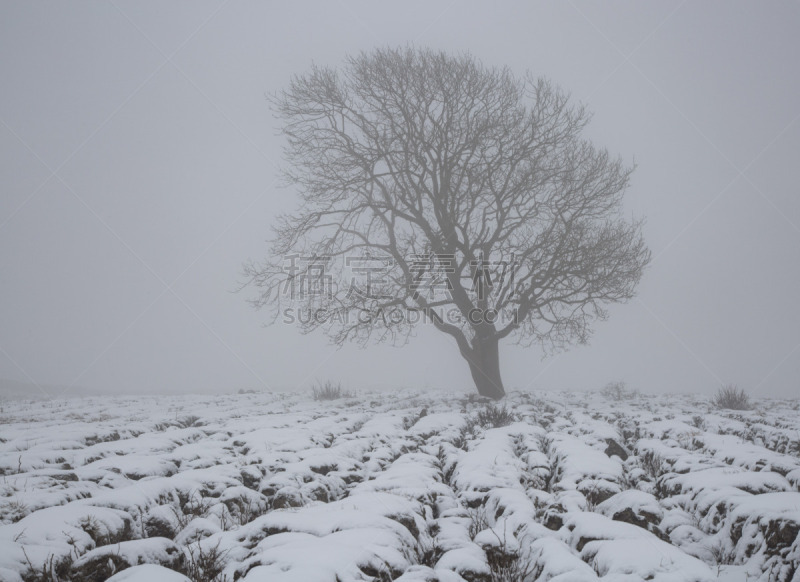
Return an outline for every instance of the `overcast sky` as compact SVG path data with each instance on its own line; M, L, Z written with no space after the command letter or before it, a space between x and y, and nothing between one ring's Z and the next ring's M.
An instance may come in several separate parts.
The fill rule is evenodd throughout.
M501 345L501 365L507 389L597 389L616 378L646 392L712 392L722 383L735 383L758 395L793 396L800 394L800 69L800 2L554 2L497 4L455 1L275 3L232 0L221 2L2 2L0 10L0 379L129 391L260 388L307 389L314 380L334 379L354 387L405 385L475 391L467 367L451 339L426 328L405 348L348 346L337 351L321 333L305 336L288 326L263 327L267 314L253 311L236 289L244 260L263 258L275 213L293 209L295 192L275 187L281 143L265 97L314 62L336 65L348 54L378 46L416 45L471 53L485 62L549 77L596 114L586 133L598 144L639 165L626 198L629 213L648 218L644 234L655 256L634 302L612 308L610 320L598 324L590 345L542 360L540 350Z

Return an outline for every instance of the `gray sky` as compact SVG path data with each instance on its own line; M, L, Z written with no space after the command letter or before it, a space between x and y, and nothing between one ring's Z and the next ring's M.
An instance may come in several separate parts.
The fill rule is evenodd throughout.
M264 256L274 214L293 209L294 192L274 187L281 142L264 97L315 62L336 65L347 54L377 46L415 44L456 51L467 49L485 62L549 77L596 113L587 133L595 142L639 164L626 200L631 214L648 217L645 233L655 258L642 283L638 300L612 308L609 321L598 324L591 344L542 361L539 350L501 346L501 363L507 388L595 389L616 378L644 391L711 391L730 381L758 394L795 397L800 391L800 68L800 2L721 2L511 3L504 5L463 1L382 3L365 2L273 3L232 0L225 2L2 2L0 15L0 378L118 390L306 388L316 379L341 379L347 386L408 385L474 390L466 365L450 339L427 328L403 350L385 346L332 348L323 334L304 336L284 325L262 328L266 315L252 310L235 290L243 261Z

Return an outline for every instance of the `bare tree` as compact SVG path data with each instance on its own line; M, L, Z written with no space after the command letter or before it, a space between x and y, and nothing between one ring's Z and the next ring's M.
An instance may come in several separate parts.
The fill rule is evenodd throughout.
M405 343L418 322L425 321L454 338L481 395L503 398L498 349L499 341L511 336L524 345L540 343L547 352L589 340L591 322L608 316L603 305L630 300L651 255L643 241L640 222L621 216L621 203L632 169L580 136L590 117L585 107L571 104L567 95L546 80L516 76L506 68L487 67L471 56L407 48L377 50L348 58L339 70L315 65L270 99L287 138L285 179L303 198L295 214L281 216L274 230L273 259L244 266L247 282L258 289L255 307L273 306L273 321L281 315L297 321L305 332L322 327L336 344L374 339ZM286 309L287 300L306 309L306 317Z

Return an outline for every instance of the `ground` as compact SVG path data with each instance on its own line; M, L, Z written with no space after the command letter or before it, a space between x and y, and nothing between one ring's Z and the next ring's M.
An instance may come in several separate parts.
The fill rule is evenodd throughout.
M0 406L0 580L11 582L49 580L308 582L393 581L397 582L592 581L800 581L800 418L798 401L757 399L750 411L718 410L705 397L681 395L650 396L625 393L513 393L499 406L465 394L408 392L363 392L328 401L315 401L310 394L251 393L219 396L153 396L6 400Z

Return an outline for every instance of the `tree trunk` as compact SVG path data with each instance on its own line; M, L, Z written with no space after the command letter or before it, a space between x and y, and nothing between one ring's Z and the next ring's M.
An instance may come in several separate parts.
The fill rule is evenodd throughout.
M479 394L497 400L502 399L505 395L500 373L499 360L499 342L497 338L476 336L472 343L472 350L465 357L468 361L471 373Z

